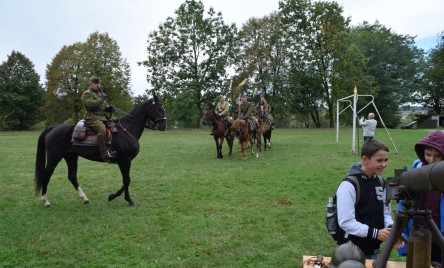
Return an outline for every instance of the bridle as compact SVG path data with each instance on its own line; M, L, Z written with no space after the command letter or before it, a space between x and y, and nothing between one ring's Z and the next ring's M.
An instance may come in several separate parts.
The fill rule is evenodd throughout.
M140 119L134 116L133 115L122 110L117 108L114 108L127 116L126 119L137 126L153 130L156 130L158 127L160 122L168 120L167 119L167 117L157 117L153 119L149 118L146 120ZM116 124L118 126L128 134L129 134L125 127L122 126L120 118ZM153 100L153 104L152 109L154 109L154 105L155 103Z

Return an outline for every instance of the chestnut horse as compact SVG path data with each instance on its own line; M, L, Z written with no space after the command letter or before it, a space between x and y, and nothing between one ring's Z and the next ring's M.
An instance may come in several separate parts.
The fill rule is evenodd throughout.
M233 155L232 154L232 150L234 137L231 133L230 128L226 128L223 116L216 114L214 110L209 107L205 107L204 114L203 123L208 125L212 125L212 129L213 137L215 141L217 153L217 159L223 159L222 149L222 145L226 137L229 148L229 156Z
M254 126L256 130L252 131L246 119L236 119L232 125L231 130L238 139L241 147L242 157L243 155L243 161L247 159L245 151L248 144L249 143L251 150L251 155L254 155L254 150L253 145L256 144L256 157L258 157L261 149L261 133L262 123L259 118L259 127Z

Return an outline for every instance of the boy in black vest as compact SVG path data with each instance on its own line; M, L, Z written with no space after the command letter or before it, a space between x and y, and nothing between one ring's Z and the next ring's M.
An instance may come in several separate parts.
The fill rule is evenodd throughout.
M388 161L389 149L381 142L375 140L371 140L363 144L361 155L362 162L356 163L351 166L347 176L356 176L360 185L360 200L357 200L355 208L356 194L356 187L351 181L343 181L340 185L337 191L337 208L339 225L345 232L345 236L346 240L350 240L363 251L367 259L377 259L380 249L380 244L388 238L390 231L390 227L393 223L390 204L385 204L385 199L386 193L385 188L378 176L382 174L387 165ZM396 248L402 247L404 242L398 241L395 245Z

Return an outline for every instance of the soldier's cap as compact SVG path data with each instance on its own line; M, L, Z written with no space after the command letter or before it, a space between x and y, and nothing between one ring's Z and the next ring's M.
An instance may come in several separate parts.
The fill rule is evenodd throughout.
M95 84L100 83L100 81L99 77L95 76L91 76L90 81L90 83L97 83Z

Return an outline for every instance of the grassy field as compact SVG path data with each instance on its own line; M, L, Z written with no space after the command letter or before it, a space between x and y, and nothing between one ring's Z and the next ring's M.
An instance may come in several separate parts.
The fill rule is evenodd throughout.
M48 197L54 208L46 210L34 192L34 169L37 132L0 132L0 266L57 267L118 267L122 266L141 267L298 267L302 260L302 255L331 255L336 245L326 231L324 222L325 208L329 196L334 192L351 163L359 161L359 157L351 153L351 129L341 129L338 144L334 129L276 129L273 134L271 150L261 152L259 158L250 157L242 162L240 153L235 149L231 158L224 143L224 160L216 159L215 146L208 129L196 130L174 130L163 132L146 131L140 140L141 150L132 165L130 193L138 207L132 209L121 196L111 202L106 201L108 194L115 192L122 184L118 166L80 160L78 176L80 185L91 201L91 205L84 205L67 179L66 165L62 162L57 168L48 187ZM391 150L389 164L383 177L393 176L393 169L409 165L416 157L412 146L427 134L429 130L389 130L399 152L397 155L384 129L377 129L376 137L387 144ZM392 251L392 260L401 260Z

